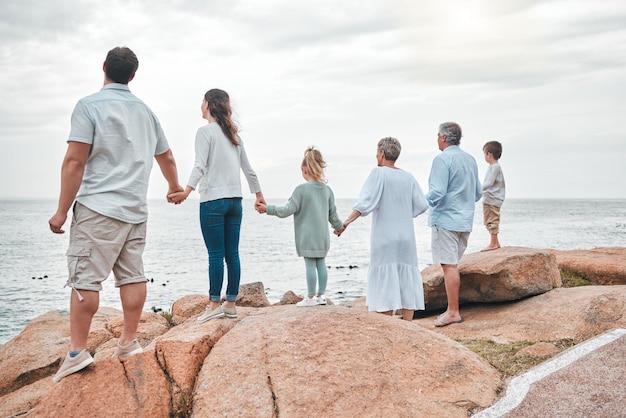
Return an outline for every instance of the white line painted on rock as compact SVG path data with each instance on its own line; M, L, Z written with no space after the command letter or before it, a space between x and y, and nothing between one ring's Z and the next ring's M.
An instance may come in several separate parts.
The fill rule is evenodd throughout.
M474 418L494 418L501 417L515 408L523 401L529 391L530 385L571 364L593 351L626 335L626 329L616 329L588 340L569 349L530 370L524 374L511 380L506 392L506 396L501 399L495 404L477 414L473 415Z

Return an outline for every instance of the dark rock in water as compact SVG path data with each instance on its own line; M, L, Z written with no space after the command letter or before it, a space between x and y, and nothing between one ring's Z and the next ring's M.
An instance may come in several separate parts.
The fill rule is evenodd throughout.
M158 308L154 306L151 308L154 313L162 312L162 308Z
M162 283L162 286L166 286L166 283Z
M33 281L35 279L37 278L34 276L32 276Z
M44 275L43 278L48 278L48 275Z
M152 282L153 284L154 280L153 277L152 279L151 277L150 282Z
M358 266L354 265L349 265L349 269L358 268Z
M42 277L38 277L38 280L42 280L43 278Z

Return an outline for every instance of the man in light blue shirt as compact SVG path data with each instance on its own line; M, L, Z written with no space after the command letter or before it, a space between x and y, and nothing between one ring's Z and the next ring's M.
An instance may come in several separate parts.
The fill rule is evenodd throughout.
M52 233L62 234L69 210L73 207L67 256L69 275L67 284L70 288L70 349L54 378L54 382L83 369L94 361L87 349L87 342L92 318L98 309L101 284L113 271L120 295L124 316L124 325L114 355L122 360L143 351L136 338L138 326L146 297L146 280L142 258L146 235L148 180L155 159L169 185L168 195L181 190L174 158L157 118L147 106L130 92L127 84L134 78L138 65L137 57L128 47L117 48L110 50L103 65L104 85L100 91L80 100L73 111L67 150L62 166L61 187L57 211L48 222Z
M438 147L442 152L433 161L429 178L429 191L426 196L430 208L429 217L429 225L432 229L432 250L433 262L442 265L447 296L448 308L436 321L435 325L440 327L464 321L459 312L460 273L459 275L458 264L466 248L473 223L475 204L482 196L482 185L478 177L477 163L473 157L459 147L462 134L460 126L452 121L439 125L438 138Z

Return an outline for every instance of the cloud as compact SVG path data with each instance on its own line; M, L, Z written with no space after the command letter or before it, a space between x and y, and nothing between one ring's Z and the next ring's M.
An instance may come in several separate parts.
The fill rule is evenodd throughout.
M88 21L91 14L90 9L96 6L99 2L86 0L56 0L52 2L43 2L35 0L4 0L2 6L2 14L0 14L0 37L3 41L4 48L13 43L45 39L49 42L54 42L69 32L78 30Z
M0 166L0 176L24 179L24 184L3 184L2 195L56 196L58 175L73 106L79 98L98 90L102 82L101 64L109 48L124 44L136 51L141 65L130 88L155 111L162 123L178 161L182 182L187 178L193 159L193 140L196 129L204 123L198 111L202 95L208 88L221 87L230 93L248 153L270 197L286 197L299 179L298 164L305 146L318 145L329 162L329 177L338 196L354 196L374 162L372 152L378 139L392 134L404 144L400 164L413 172L424 187L432 159L438 152L433 134L443 120L457 120L467 133L462 146L477 156L482 171L481 146L488 139L500 139L505 146L504 166L511 174L511 196L532 196L557 192L565 196L581 196L576 184L599 176L625 174L626 140L617 123L625 109L626 6L620 1L512 0L507 2L450 0L390 0L386 1L284 0L174 0L158 3L146 0L77 0L39 3L32 0L7 0L0 18L0 91L0 142L12 161L9 168ZM156 171L151 195L161 197L165 186ZM599 139L612 151L602 159L592 150ZM600 181L594 193L613 197L617 192ZM27 171L37 166L37 175Z

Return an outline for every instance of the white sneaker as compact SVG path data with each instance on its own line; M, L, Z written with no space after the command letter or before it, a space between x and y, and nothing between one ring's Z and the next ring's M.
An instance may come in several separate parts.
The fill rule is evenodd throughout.
M297 305L295 306L302 307L316 306L320 303L318 303L318 298L314 296L312 297L305 296L303 300L295 304Z
M83 369L90 364L94 362L94 360L88 351L82 349L78 355L74 357L70 357L69 352L67 354L65 358L58 371L53 378L53 380L55 383L67 376Z
M112 357L119 357L120 360L124 360L130 357L143 351L141 345L135 339L123 346L119 344L119 340L115 350Z
M327 302L326 298L324 294L317 296L318 304L321 305L326 305L327 303Z
M231 307L228 307L223 304L221 307L224 314L227 318L237 318L238 316L237 311L235 306Z
M198 316L197 322L202 323L203 323L216 318L224 317L225 315L224 311L223 311L221 305L214 309L212 311L209 306L207 306L204 314L202 314L199 318Z

